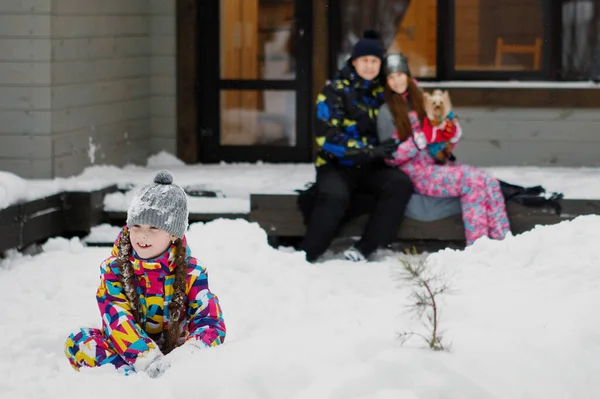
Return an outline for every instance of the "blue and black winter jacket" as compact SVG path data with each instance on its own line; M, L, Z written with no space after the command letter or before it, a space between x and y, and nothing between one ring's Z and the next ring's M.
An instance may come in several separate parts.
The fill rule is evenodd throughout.
M316 139L319 149L316 160L316 166L319 167L331 162L335 162L341 165L351 167L370 162L373 157L373 146L378 144L376 123L379 108L384 103L383 92L383 79L380 75L372 81L366 81L357 74L352 64L348 62L345 66L341 68L336 76L323 90L317 97L315 127Z

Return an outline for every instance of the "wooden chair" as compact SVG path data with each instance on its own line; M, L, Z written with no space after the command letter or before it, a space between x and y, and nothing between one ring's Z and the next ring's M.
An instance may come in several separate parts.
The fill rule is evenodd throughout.
M502 56L507 53L520 54L533 54L533 70L539 70L541 66L541 52L542 42L540 37L536 38L534 45L523 45L505 44L502 36L497 38L496 48L495 67L500 68L502 67Z

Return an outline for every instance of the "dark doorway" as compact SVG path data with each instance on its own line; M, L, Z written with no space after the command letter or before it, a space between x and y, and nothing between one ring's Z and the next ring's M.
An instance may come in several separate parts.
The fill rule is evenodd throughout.
M214 0L198 2L198 67L199 89L198 93L199 127L198 138L200 162L251 162L255 161L280 162L307 162L312 160L311 144L312 86L312 1L300 0Z

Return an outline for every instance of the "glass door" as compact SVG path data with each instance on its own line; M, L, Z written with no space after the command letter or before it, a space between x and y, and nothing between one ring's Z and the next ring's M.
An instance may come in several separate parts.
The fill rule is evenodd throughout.
M201 2L199 40L201 44L198 59L200 81L199 96L200 153L202 162L214 162L218 161L239 162L265 161L270 162L291 162L310 161L312 157L311 148L312 134L310 121L312 108L311 93L311 35L312 1L290 0L216 0Z
M360 38L364 30L368 28L374 28L380 33L383 44L388 52L400 51L407 56L412 75L419 79L429 79L436 78L437 70L437 26L438 0L336 0L331 3L331 23L333 27L330 37L330 48L335 57L336 64L330 64L330 74L334 73L350 56L353 46Z

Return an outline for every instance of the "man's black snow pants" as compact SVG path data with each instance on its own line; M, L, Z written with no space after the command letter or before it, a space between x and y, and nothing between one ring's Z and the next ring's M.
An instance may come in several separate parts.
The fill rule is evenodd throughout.
M353 195L359 192L373 194L376 200L375 207L371 213L363 236L355 246L361 253L367 257L379 247L386 245L392 242L405 212L405 208L413 192L413 186L408 176L399 169L389 167L382 162L360 167L347 167L334 164L327 164L317 168L316 183L316 197L314 207L307 226L307 230L300 248L306 252L306 259L312 262L325 252L333 240L344 216L350 205Z

